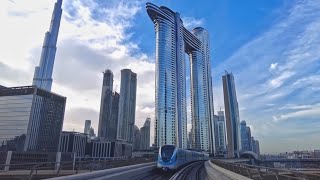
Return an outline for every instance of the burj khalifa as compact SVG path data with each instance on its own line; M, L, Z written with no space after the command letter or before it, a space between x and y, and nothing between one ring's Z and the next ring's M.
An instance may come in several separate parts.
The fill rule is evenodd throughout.
M58 37L59 30L62 12L62 0L58 0L55 4L50 27L49 31L46 32L45 37L43 44L40 62L39 66L36 66L35 69L33 80L33 85L35 85L40 88L49 91L51 91L52 83L52 74L54 63L56 51L56 45Z

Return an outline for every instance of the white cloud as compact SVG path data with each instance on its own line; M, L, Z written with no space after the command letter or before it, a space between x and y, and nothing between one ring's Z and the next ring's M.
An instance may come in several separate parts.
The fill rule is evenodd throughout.
M286 104L286 105L278 109L283 110L297 110L306 109L310 109L314 106L310 105L300 105L290 104Z
M253 39L242 46L227 59L218 65L213 72L215 79L219 84L214 83L217 87L221 88L221 71L225 69L232 72L235 77L237 93L240 109L242 105L247 108L245 112L240 114L240 118L248 120L256 129L254 136L263 141L267 141L266 144L262 143L264 151L271 151L275 149L279 149L288 150L288 146L281 145L275 142L274 139L287 138L286 133L289 132L301 137L295 143L306 144L316 144L315 138L310 138L307 143L304 137L307 137L308 131L313 133L313 128L307 123L303 124L305 127L304 131L298 131L297 128L301 128L302 124L292 120L315 120L319 115L319 108L312 107L310 110L308 106L320 101L318 93L320 89L320 80L319 76L320 60L320 35L318 31L320 24L320 4L318 0L312 0L308 1L300 1L294 2L290 8L286 7L276 12L277 18L270 27ZM221 97L223 94L215 90L215 97ZM285 120L285 127L281 126L281 120ZM294 106L283 108L287 104L293 104ZM315 127L320 124L314 123ZM276 119L277 123L272 119Z
M303 107L294 107L297 109L302 109L304 110L300 110L293 112L291 112L289 113L276 116L273 116L273 120L276 122L281 121L293 119L296 120L314 119L316 118L317 120L320 115L320 108L319 104L315 105L314 105L307 108Z
M271 71L276 69L278 65L278 63L271 63L269 68L270 70Z
M286 71L282 73L277 77L274 77L276 78L270 80L270 84L273 88L277 88L281 86L285 80L286 80L295 74L295 72Z
M204 23L204 19L197 19L193 17L184 17L182 18L183 24L188 30L192 30L192 29L203 25Z
M132 27L135 16L141 9L143 3L139 1L118 1L105 3L101 1L87 0L76 0L72 1L64 1L63 10L63 16L61 21L59 37L57 45L57 51L53 76L53 91L67 97L67 103L64 124L64 130L73 130L83 132L84 119L91 119L97 134L98 115L100 103L102 80L102 71L109 67L114 73L114 89L119 92L120 86L120 70L124 68L130 68L138 74L137 102L136 115L136 124L141 127L148 116L154 120L154 63L151 62L148 57L139 50L139 46L134 42L129 40L132 34L126 32ZM1 27L0 42L0 49L4 50L0 53L0 69L4 70L0 72L2 85L11 86L26 85L31 84L34 66L38 65L41 51L41 47L45 32L49 29L49 25L55 0L42 0L41 2L33 3L21 1L16 1L12 3L8 1L0 1L0 7L4 9L0 14L0 21L7 26ZM15 78L10 77L13 72L17 75ZM153 128L151 128L151 133L153 137ZM4 72L8 77L3 76Z

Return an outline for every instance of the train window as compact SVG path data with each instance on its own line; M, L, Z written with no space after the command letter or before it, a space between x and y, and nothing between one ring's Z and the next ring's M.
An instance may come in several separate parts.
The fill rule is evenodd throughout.
M171 158L173 154L175 147L171 145L165 145L161 147L161 157L164 162L168 162Z

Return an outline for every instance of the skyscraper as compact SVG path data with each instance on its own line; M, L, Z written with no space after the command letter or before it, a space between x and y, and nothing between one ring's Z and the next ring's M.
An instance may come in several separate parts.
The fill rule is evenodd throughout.
M91 127L89 133L89 137L90 139L94 139L96 136L95 131L94 133L94 128Z
M146 150L150 149L150 120L152 119L148 118L147 118L145 122L143 127L140 129L141 135L141 139L140 150Z
M139 128L137 128L139 127L135 125L134 127L134 131L133 138L134 139L133 144L133 150L139 151L140 150L141 140L141 133Z
M249 143L247 144L249 144L249 148L248 151L252 151L252 146L251 135L251 131L250 127L247 126L246 131Z
M91 126L91 120L85 120L84 133L85 134L89 135Z
M0 88L0 127L1 131L0 140L0 146L7 146L7 150L20 151L32 151L53 152L57 152L64 118L66 98L48 91L40 89L35 86L22 86L20 87Z
M239 111L236 93L234 78L232 73L230 73L226 72L222 77L223 85L224 98L225 110L226 119L227 141L227 149L228 153L227 156L228 158L239 157L239 151L241 147L240 134L240 124Z
M254 137L251 137L252 151L258 155L260 155L260 149L259 142L257 139L256 141Z
M137 80L137 74L132 72L130 69L125 69L121 70L121 78L120 95L119 106L118 121L117 138L118 140L122 140L129 143L133 143L133 133L135 121L136 98Z
M108 69L103 72L103 83L101 97L100 112L99 121L98 132L98 136L102 138L106 138L110 137L110 128L112 128L110 125L112 109L112 102L113 78L113 72L110 70Z
M200 149L209 151L213 153L215 148L214 129L214 123L213 114L214 110L213 105L213 98L211 69L210 50L209 37L209 33L204 28L198 27L191 32L201 41L200 49L190 52L189 54L191 62L190 64L191 66L191 86L192 126L195 142L193 146L196 149Z
M119 104L120 94L116 92L114 92L112 96L112 108L110 124L108 124L108 131L109 129L108 137L106 137L110 140L116 140L117 138L117 130L118 122Z
M163 6L159 7L148 2L146 6L148 14L155 25L156 39L156 78L155 117L156 130L155 141L158 147L167 144L172 144L182 148L187 148L187 131L186 76L185 53L189 54L191 73L191 89L192 127L192 136L193 148L205 150L212 152L214 151L213 103L212 90L212 86L209 44L209 37L208 33L205 29L200 27L193 29L192 33L185 28L178 12L174 12L168 8Z
M214 117L215 123L215 139L216 151L219 153L223 153L226 148L226 137L225 132L226 134L225 127L225 123L224 112L220 110L219 112L218 110L218 115L215 115Z
M246 121L241 121L240 125L240 129L241 143L241 151L249 151L250 149L250 143L249 143L251 140L251 138L249 138L247 128L248 128L246 124Z
M48 91L51 91L52 83L52 75L55 57L56 51L56 45L58 37L59 30L62 11L61 7L62 5L62 0L58 0L55 4L54 9L52 16L50 28L48 32L46 32L42 50L41 55L40 63L38 67L36 65L33 80L33 85L35 85L40 88L44 89Z
M260 155L260 148L259 141L257 140L255 140L255 141L254 145L255 143L254 152L258 155Z

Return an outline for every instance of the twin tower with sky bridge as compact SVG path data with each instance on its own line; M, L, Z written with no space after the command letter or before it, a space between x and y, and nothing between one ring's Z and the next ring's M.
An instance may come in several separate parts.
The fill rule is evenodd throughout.
M191 32L185 28L179 14L163 6L159 7L148 2L146 5L147 12L154 24L156 36L156 50L155 105L155 144L159 147L166 144L170 144L182 148L187 148L187 105L186 82L186 66L185 53L189 56L190 64L191 119L192 123L192 149L204 150L214 154L214 123L213 119L214 113L211 69L209 36L208 31L201 27L196 27Z

